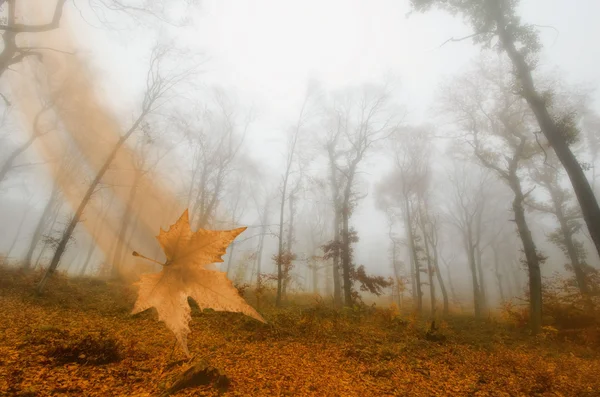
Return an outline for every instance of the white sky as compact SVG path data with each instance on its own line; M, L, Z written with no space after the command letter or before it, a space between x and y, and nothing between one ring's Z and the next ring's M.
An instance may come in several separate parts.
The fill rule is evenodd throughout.
M317 79L327 88L380 80L387 75L393 75L398 81L397 98L408 108L410 122L427 122L435 117L429 110L435 98L436 88L443 77L457 73L479 52L469 41L438 46L450 37L461 37L471 32L458 18L437 12L405 16L409 9L408 1L394 0L302 0L298 1L266 0L239 1L231 0L203 0L195 18L194 27L181 30L169 29L170 33L177 34L181 43L205 52L210 57L201 80L207 84L216 84L233 90L244 104L256 106L258 117L248 134L254 157L276 167L282 159L283 130L296 118L309 78ZM596 23L600 12L600 0L522 0L522 16L525 21L541 25L549 25L559 30L542 29L544 68L559 67L571 82L588 82L596 87L600 82L600 46L595 42L600 36L600 24ZM121 94L112 96L117 107L135 105L136 90L143 78L146 57L153 39L145 29L115 32L92 28L79 21L82 40L106 78L105 92L110 93L117 87ZM385 220L374 208L370 198L362 203L353 220L360 232L361 242L358 252L359 262L387 261L387 242ZM76 22L79 13L72 13L72 19Z

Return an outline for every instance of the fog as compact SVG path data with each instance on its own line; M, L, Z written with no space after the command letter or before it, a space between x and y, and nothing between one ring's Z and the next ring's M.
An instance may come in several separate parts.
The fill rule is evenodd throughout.
M594 231L587 228L597 206L563 167L565 155L559 156L513 69L514 61L502 50L498 36L473 41L470 22L437 9L419 13L408 1L257 1L143 2L77 1L64 4L59 27L43 33L18 32L17 44L28 49L10 53L7 28L1 60L0 190L0 253L7 264L70 274L135 281L143 272L157 271L160 266L130 254L133 250L162 263L166 259L154 237L171 226L187 208L193 228L217 230L247 226L218 266L237 284L279 283L280 294L309 291L348 305L350 293L358 290L362 300L417 305L419 288L424 302L441 301L444 289L453 305L476 311L531 293L532 269L541 269L542 280L558 272L581 282L600 265ZM514 13L538 32L540 46L517 40L531 67L536 88L566 150L573 153L593 192L598 193L597 175L600 102L598 95L600 53L592 38L600 36L595 19L600 9L597 1L523 0ZM20 1L13 23L6 3L2 5L2 23L40 25L52 19L55 2ZM566 227L562 229L555 210L559 207ZM377 286L376 275L393 283ZM593 207L581 212L581 201Z

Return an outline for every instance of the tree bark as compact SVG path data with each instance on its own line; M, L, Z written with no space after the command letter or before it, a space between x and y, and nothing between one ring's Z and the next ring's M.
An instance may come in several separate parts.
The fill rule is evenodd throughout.
M333 284L334 306L339 307L342 303L340 279L339 267L340 253L340 241L341 209L339 203L339 188L335 160L334 148L329 145L328 151L330 166L330 183L334 215L333 220L333 247L334 247L332 272Z
M515 46L514 38L507 28L506 22L500 2L497 2L497 6L494 14L497 26L497 32L502 45L513 64L517 76L522 86L521 94L528 103L536 118L540 128L565 169L568 175L582 210L583 216L597 251L600 256L600 208L591 186L583 170L552 117L543 99L536 90L530 67L522 54Z
M405 226L407 231L410 255L410 259L413 265L414 279L414 290L416 293L416 309L418 314L422 314L422 297L423 295L421 287L420 271L420 267L414 239L414 235L412 223L413 223L411 214L410 199L405 195L404 199L405 203Z
M420 226L423 236L423 243L424 245L427 263L427 272L429 285L430 295L430 301L431 315L432 319L435 315L436 309L436 300L435 287L433 277L433 271L432 258L429 247L429 241L427 235L428 232L425 225L423 218L423 211L421 211L419 218L419 222Z
M469 266L471 274L472 280L473 297L474 307L474 314L476 318L481 318L482 312L481 308L480 289L477 274L477 268L475 254L475 247L473 242L472 229L470 222L467 226L467 230L464 236L465 240L465 247L467 251Z
M521 239L528 266L529 280L530 317L532 333L536 334L541 330L542 322L542 285L540 264L540 260L529 228L526 220L524 206L523 207L524 197L520 182L516 174L516 169L510 174L508 182L515 195L512 206L519 235Z
M352 297L352 286L350 278L350 269L351 263L350 248L349 219L349 214L350 210L349 205L349 195L344 201L342 213L342 250L341 250L343 284L344 298L344 302L345 306L352 306L353 302Z

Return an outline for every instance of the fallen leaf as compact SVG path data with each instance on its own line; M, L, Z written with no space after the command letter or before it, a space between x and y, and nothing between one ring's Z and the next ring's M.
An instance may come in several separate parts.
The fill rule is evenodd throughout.
M138 296L131 314L139 313L152 307L157 308L159 321L163 321L174 334L181 347L188 356L187 337L190 331L188 324L191 318L191 310L187 300L190 296L201 309L209 308L218 311L240 312L263 322L263 317L242 298L225 273L217 270L209 269L205 266L218 262L223 262L222 256L226 253L227 246L241 233L246 229L245 227L229 230L217 231L200 229L194 233L190 228L188 211L186 210L176 223L166 231L161 230L157 238L167 258L160 273L142 275L135 285L138 286ZM136 256L143 256L135 252Z

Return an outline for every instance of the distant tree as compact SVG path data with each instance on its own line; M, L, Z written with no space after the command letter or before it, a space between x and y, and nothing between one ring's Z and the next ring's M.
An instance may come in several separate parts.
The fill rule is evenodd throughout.
M388 86L380 86L366 86L355 92L342 93L335 101L330 111L330 125L331 131L327 149L330 161L332 191L338 194L334 196L334 206L339 222L333 228L339 228L340 243L335 243L333 247L339 247L343 280L344 304L349 306L353 304L351 270L351 244L349 219L360 198L357 194L355 187L359 167L376 144L388 138L397 129L399 112L393 106Z
M289 132L287 146L287 150L282 178L281 191L281 197L279 213L278 250L274 258L277 268L277 285L276 306L281 306L284 295L284 286L291 270L292 262L295 258L288 245L285 244L284 235L285 202L289 200L292 209L290 213L293 214L293 195L289 194L288 189L294 166L297 162L296 160L299 147L299 141L307 122L313 115L311 111L313 96L316 93L308 86L296 123ZM288 238L288 244L291 243L291 235ZM293 229L290 227L291 234Z
M510 89L511 86L501 62L493 66L484 61L479 63L475 72L466 74L457 79L455 84L445 89L443 96L444 109L454 117L455 121L465 133L465 143L471 147L473 153L479 164L495 173L513 191L512 207L518 232L522 242L529 274L530 323L533 334L541 330L542 311L542 286L540 265L545 260L537 250L525 213L525 201L530 193L523 190L522 173L524 164L541 151L535 137L536 128L532 124L533 117L522 98L513 94Z
M541 47L536 26L522 22L517 13L519 0L410 0L414 10L421 12L437 7L453 14L461 14L473 29L473 33L463 38L452 38L447 41L458 41L470 38L476 43L488 47L492 46L494 38L498 39L495 47L504 52L511 61L514 80L509 83L527 103L536 122L568 174L590 234L600 255L600 207L582 166L570 148L573 138L577 133L576 120L572 112L565 113L553 106L553 91L540 92L534 81L533 72L537 64Z
M102 165L96 173L62 235L56 247L52 260L43 277L37 287L37 292L41 293L49 279L58 266L76 227L78 224L86 208L102 179L109 168L117 153L133 133L138 130L145 119L149 115L153 113L160 104L160 100L167 92L171 90L185 78L189 75L189 70L168 76L163 75L162 65L169 53L168 49L164 47L158 46L153 49L150 61L150 66L147 75L146 82L147 86L140 113L128 130L121 136L112 149Z
M429 138L431 134L425 126L399 128L392 136L390 148L393 156L393 171L378 185L378 192L380 204L386 210L394 209L403 219L411 271L412 293L416 311L421 314L423 294L422 289L421 272L426 274L427 269L421 265L422 261L418 251L422 248L417 240L421 239L418 233L419 192L428 177L430 142Z
M530 198L526 203L535 210L553 215L558 223L558 228L548 236L550 241L557 245L571 262L566 267L574 273L576 282L580 292L586 296L590 291L586 279L586 253L582 243L576 239L576 234L582 228L579 220L581 216L580 207L571 203L572 197L572 191L561 186L561 175L555 155L551 153L543 164L537 163L530 168L530 173L532 180L544 189L550 197L550 203L539 202Z

